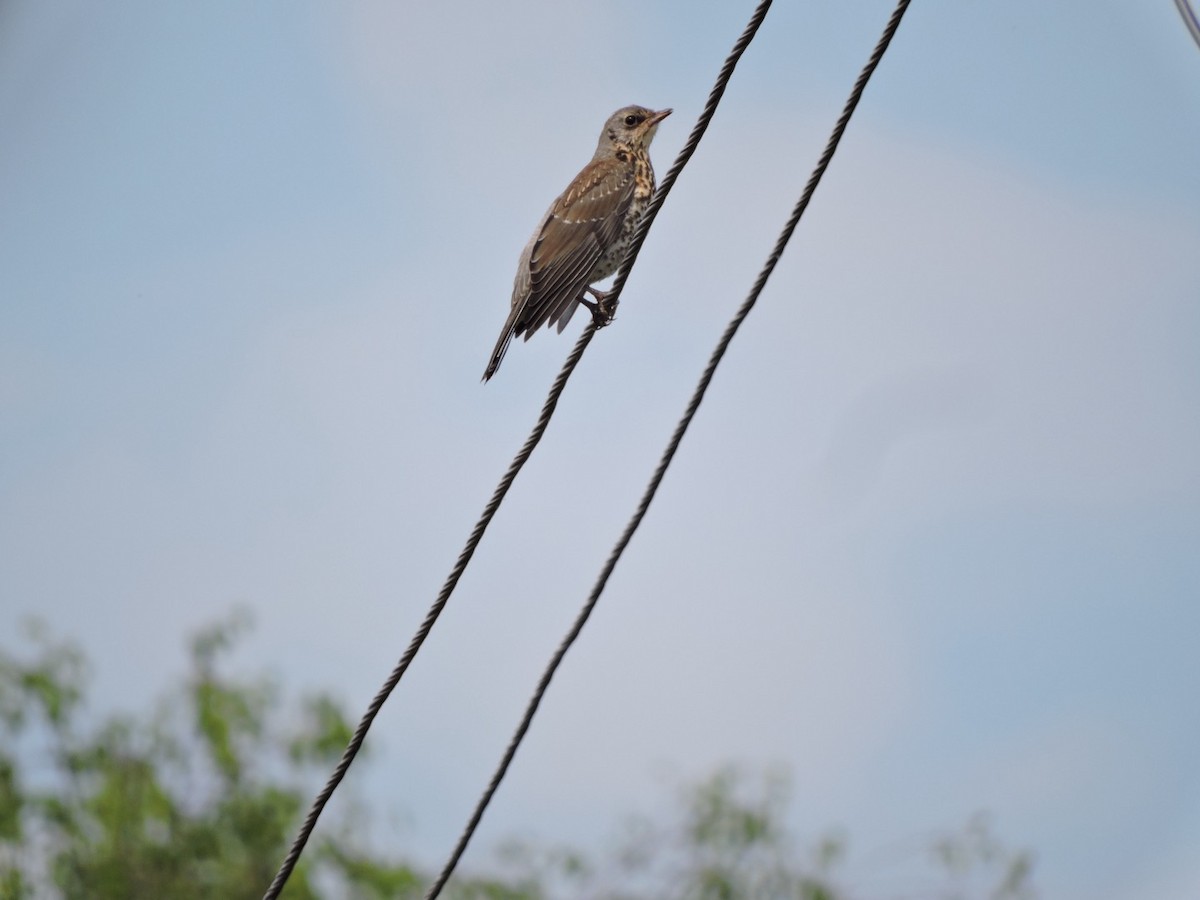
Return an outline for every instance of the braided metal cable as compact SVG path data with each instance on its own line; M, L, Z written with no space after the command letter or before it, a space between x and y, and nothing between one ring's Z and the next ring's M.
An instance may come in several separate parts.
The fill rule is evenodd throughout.
M519 472L531 455L544 434L568 379L580 360L596 329L592 323L584 330L551 387L539 417L526 441L509 466L469 536L465 545L437 597L429 609L402 656L367 708L331 776L315 799L280 868L264 896L264 900L276 900L293 870L326 804L342 780L356 756L376 716L409 667L449 599L473 555L485 531Z
M614 311L621 292L654 220L683 168L689 161L705 132L723 96L727 85L740 58L753 39L771 6L772 0L761 0L722 66L704 107L685 144L671 167L663 178L648 208L640 221L627 255L609 293L611 306Z
M856 82L826 145L802 193L746 299L731 320L713 352L688 405L669 442L632 517L604 565L590 595L544 671L516 730L447 863L425 896L427 900L437 897L465 850L494 794L507 771L558 668L590 617L613 571L643 519L731 341L752 309L780 258L835 152L866 85L890 43L911 0L899 0L879 40Z
M1185 24L1196 43L1200 47L1200 18L1188 0L1174 0L1177 8L1184 20Z
M444 608L491 521L512 484L544 434L566 384L598 328L594 323L588 323L551 387L539 417L526 441L501 479L440 591L402 656L367 708L332 774L313 802L288 852L262 900L277 900L300 857L323 810L357 755L376 716L409 667ZM609 294L614 307L648 231L665 198L705 132L736 64L770 7L772 0L762 0L720 71L707 103L683 148L662 182L640 223L628 254ZM450 876L447 870L436 889Z

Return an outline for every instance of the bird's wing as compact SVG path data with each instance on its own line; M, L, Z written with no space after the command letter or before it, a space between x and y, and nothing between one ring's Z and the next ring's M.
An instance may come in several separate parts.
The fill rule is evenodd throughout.
M529 296L515 323L515 332L527 338L538 328L562 314L581 294L593 269L618 236L633 196L635 184L633 163L613 158L590 162L551 207L528 254Z

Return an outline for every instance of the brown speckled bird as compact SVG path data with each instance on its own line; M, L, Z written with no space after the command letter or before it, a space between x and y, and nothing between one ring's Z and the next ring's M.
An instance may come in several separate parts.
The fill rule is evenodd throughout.
M526 341L543 325L555 325L561 334L580 303L589 307L598 323L606 323L611 317L606 294L590 286L614 273L621 265L644 212L654 192L655 180L648 150L659 123L671 113L670 109L655 111L639 106L629 106L616 111L606 122L593 157L544 215L521 256L514 284L511 309L482 379L486 382L496 372L514 335L523 335ZM583 297L590 292L598 301L592 304Z

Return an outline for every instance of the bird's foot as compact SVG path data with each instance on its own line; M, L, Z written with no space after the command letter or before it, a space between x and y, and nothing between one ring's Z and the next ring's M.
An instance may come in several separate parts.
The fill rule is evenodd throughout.
M596 298L596 303L581 299L580 303L588 308L592 314L593 322L596 328L602 328L614 322L618 301L611 296L611 292L600 291L588 286L585 290Z

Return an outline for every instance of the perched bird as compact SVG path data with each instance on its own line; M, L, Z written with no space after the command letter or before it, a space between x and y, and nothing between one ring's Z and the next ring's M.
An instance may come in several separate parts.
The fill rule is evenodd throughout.
M561 334L580 303L590 308L597 323L605 324L612 318L606 294L590 286L614 273L623 262L640 220L655 190L655 178L648 151L659 123L672 112L671 108L658 111L631 105L615 112L605 123L594 156L546 212L522 254L514 282L511 309L482 378L486 382L496 372L513 336L522 334L527 341L542 325L555 325ZM590 292L598 302L592 303L583 298Z

